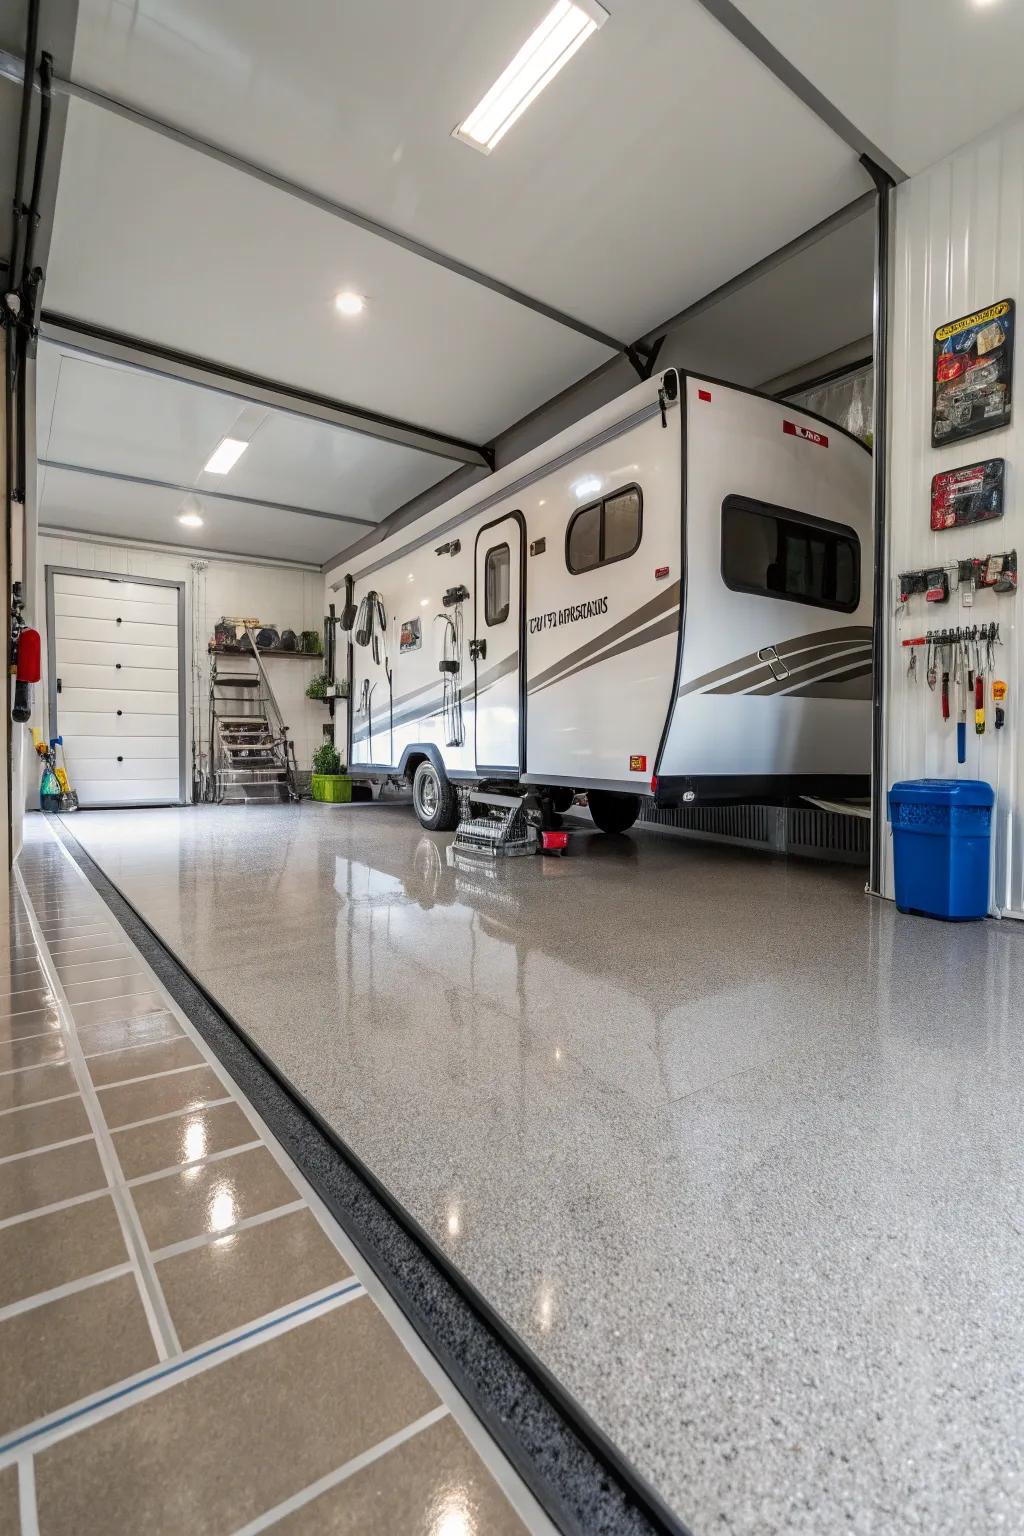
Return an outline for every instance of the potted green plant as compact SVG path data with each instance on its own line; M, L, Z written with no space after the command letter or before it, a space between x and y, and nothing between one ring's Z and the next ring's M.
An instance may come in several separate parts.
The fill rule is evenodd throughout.
M325 741L314 753L312 759L311 792L313 800L328 803L350 803L352 796L352 782L350 777L346 774L336 749L332 743Z
M315 630L303 630L300 636L299 642L302 653L308 655L323 655L323 649L322 636Z
M327 689L330 683L330 679L327 673L320 673L312 679L305 690L306 697L312 700L323 700L327 698Z

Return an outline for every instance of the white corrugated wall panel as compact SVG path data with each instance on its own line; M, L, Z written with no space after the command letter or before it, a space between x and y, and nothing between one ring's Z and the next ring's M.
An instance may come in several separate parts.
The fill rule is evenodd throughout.
M947 605L927 605L915 597L901 616L895 617L898 572L1016 548L1024 557L1024 391L1021 328L1024 297L1024 117L1018 117L903 184L895 194L894 270L890 376L891 398L887 727L887 783L921 776L983 778L996 788L992 903L1006 914L1024 917L1024 761L1019 745L1024 714L1020 596L979 593L969 609L952 595ZM930 446L932 335L937 326L1006 297L1018 304L1013 417L1010 427L937 449ZM987 732L979 738L973 730L973 707L968 709L967 763L957 765L955 720L941 721L938 693L930 693L924 678L925 652L919 651L917 684L907 680L907 652L899 641L933 628L985 623L998 621L1003 644L998 654L997 675L1009 683L1006 729L994 732L989 691ZM930 487L933 474L990 457L1006 459L1005 516L998 522L934 533L930 530ZM883 890L893 895L891 841L887 836Z

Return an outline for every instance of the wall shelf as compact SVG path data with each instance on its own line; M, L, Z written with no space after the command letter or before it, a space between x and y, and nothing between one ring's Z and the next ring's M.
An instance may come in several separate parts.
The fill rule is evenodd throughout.
M264 649L260 648L259 652L260 658L277 658L324 662L324 657L322 653L309 653L276 649ZM234 660L251 659L253 652L249 650L229 650L208 645L207 650L210 655L227 658Z

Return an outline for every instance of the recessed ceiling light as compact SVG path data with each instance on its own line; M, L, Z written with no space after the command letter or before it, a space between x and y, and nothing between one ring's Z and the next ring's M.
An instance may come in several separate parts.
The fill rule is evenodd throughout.
M204 472L217 475L227 474L233 467L249 445L246 441L229 437L224 437L204 467Z
M196 528L203 526L204 519L198 514L194 512L187 512L179 515L177 520L185 527Z
M558 0L469 116L453 132L453 136L486 153L490 152L514 123L589 37L607 20L608 14L595 0Z
M363 296L351 291L337 293L335 300L335 306L339 313L351 317L358 315L364 310L366 301Z

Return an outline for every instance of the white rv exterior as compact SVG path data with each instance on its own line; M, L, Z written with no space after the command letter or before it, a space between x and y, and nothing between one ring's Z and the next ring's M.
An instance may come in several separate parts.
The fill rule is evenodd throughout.
M869 772L871 671L871 465L865 445L829 423L735 386L670 371L656 376L415 523L354 555L334 589L362 618L348 632L350 770L355 777L411 776L427 761L442 782L486 781L698 802L801 793L863 793Z

